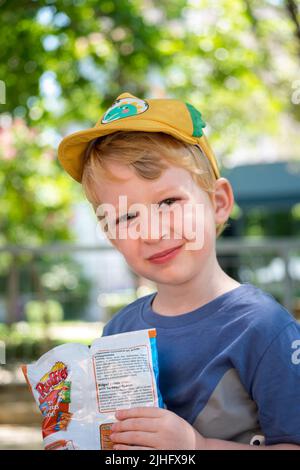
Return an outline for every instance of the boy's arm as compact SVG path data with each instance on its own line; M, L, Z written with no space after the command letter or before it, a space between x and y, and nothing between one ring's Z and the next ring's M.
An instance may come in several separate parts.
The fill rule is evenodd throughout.
M120 450L139 450L143 449L180 450L300 450L300 446L293 444L283 443L271 445L263 445L259 446L236 443L235 442L216 439L205 438L189 423L174 413L169 410L153 407L141 407L124 410L120 410L116 412L116 417L118 422L112 425L112 433L110 437L115 445L113 449Z
M263 354L256 369L251 384L251 394L258 407L259 419L262 432L265 436L267 445L255 446L216 439L204 438L186 421L169 410L154 407L144 408L134 408L130 410L123 410L116 413L116 418L120 421L113 426L113 433L112 440L118 445L118 449L130 448L137 449L143 448L162 449L178 449L193 450L197 449L272 450L300 450L300 403L299 399L300 389L300 326L295 322L291 321L272 341Z

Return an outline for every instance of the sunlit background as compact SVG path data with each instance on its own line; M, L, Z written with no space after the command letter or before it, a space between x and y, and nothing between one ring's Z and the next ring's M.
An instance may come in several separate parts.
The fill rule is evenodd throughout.
M229 226L218 242L218 256L224 269L241 282L250 282L270 292L300 320L300 4L298 0L69 0L27 1L25 10L22 1L0 0L0 346L0 449L41 448L40 415L19 369L20 363L29 363L54 346L67 341L89 343L101 334L103 326L115 312L135 299L155 290L155 285L131 271L120 254L112 248L97 225L93 211L83 196L81 186L64 173L58 163L56 149L61 138L68 133L93 126L120 93L127 91L141 98L177 98L193 104L201 111L207 124L205 129L225 176L229 178L235 190L236 202Z

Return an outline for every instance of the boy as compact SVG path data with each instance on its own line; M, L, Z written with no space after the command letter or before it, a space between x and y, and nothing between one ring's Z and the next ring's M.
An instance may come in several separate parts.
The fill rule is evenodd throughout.
M122 253L130 267L138 274L156 283L157 292L138 299L120 311L104 328L103 335L156 327L160 372L160 389L167 409L139 408L118 411L111 438L118 449L300 449L300 327L291 315L269 295L250 284L241 284L228 276L217 263L215 242L231 212L234 200L230 183L220 176L216 161L202 130L205 125L199 112L190 104L171 99L156 99L142 100L128 93L121 94L94 128L65 137L59 147L59 158L66 171L83 185L87 197L92 204L111 243Z

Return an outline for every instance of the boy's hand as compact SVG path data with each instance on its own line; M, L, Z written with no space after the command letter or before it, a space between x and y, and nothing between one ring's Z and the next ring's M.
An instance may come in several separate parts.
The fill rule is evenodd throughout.
M119 421L113 424L112 429L111 439L115 444L113 448L117 450L148 449L179 450L192 450L196 449L196 439L199 447L199 440L203 439L203 449L205 446L205 439L186 421L171 411L164 409L152 407L141 407L130 409L117 411L115 416Z
M115 444L113 449L120 450L151 450L155 449L168 450L257 450L300 450L300 446L292 444L278 444L266 446L265 445L257 446L216 439L205 438L200 434L187 422L171 411L159 408L151 407L142 407L116 411L116 417L119 421L112 425L112 430L111 439Z

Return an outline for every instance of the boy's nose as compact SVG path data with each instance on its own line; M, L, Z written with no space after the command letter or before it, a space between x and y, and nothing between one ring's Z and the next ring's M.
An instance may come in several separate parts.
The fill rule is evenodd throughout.
M143 221L142 219L142 227L141 236L143 240L149 243L156 242L161 239L166 238L166 239L170 238L170 221L168 217L164 216L161 212L154 210L147 212Z

